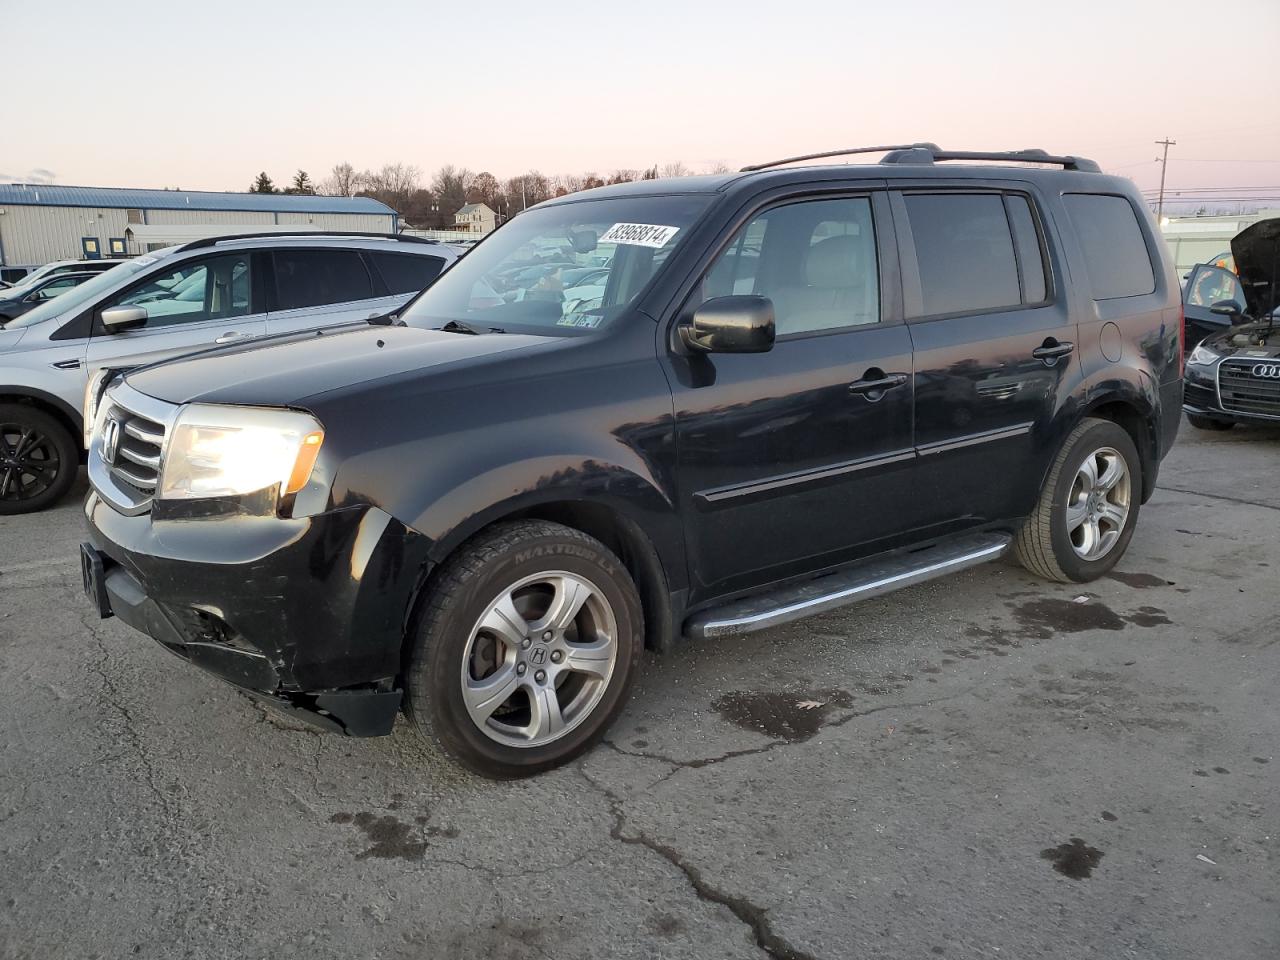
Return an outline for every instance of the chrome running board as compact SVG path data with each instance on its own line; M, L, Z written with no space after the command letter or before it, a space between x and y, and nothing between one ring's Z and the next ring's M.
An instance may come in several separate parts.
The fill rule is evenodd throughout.
M952 539L924 549L892 553L819 578L696 613L685 622L684 634L692 639L733 636L760 631L960 571L1001 557L1009 548L1013 537L1006 533L984 533Z

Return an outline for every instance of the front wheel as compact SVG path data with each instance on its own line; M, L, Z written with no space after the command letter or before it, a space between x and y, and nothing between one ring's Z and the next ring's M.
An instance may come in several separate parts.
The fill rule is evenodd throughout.
M27 403L0 403L0 516L40 511L58 502L74 482L79 466L79 448L71 433L54 417Z
M497 778L528 776L567 762L596 741L623 706L643 649L643 619L636 587L619 559L597 540L570 527L543 521L519 521L495 526L463 546L428 586L429 594L413 643L406 679L406 709L413 723L453 758L479 774Z
M1114 421L1086 418L1070 433L1051 469L1034 513L1029 517L1014 542L1015 555L1024 567L1044 578L1061 582L1088 582L1105 574L1118 562L1130 542L1138 516L1141 485L1141 462L1130 435Z

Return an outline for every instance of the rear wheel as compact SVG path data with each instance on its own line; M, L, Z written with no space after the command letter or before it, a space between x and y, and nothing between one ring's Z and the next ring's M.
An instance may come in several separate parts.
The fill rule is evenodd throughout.
M1052 467L1034 513L1024 525L1014 543L1015 555L1025 568L1045 578L1062 582L1087 582L1102 576L1118 562L1132 537L1138 514L1141 485L1141 465L1136 448L1128 433L1112 421L1090 418L1081 422L1068 437Z
M507 778L530 775L567 762L595 742L622 708L643 648L642 610L634 583L617 557L594 538L563 525L541 521L519 521L494 527L461 548L429 586L431 591L417 631L406 680L406 709L415 725L460 763L485 776Z
M70 432L54 417L35 407L21 403L0 404L0 516L40 511L51 506L63 497L74 481L79 465L78 447Z
M1187 414L1187 421L1194 427L1198 429L1212 431L1226 431L1231 429L1235 426L1235 421L1226 421L1198 415Z

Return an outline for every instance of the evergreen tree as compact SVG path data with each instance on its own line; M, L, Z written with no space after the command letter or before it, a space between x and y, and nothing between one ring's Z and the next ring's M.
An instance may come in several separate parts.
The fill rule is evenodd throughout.
M260 172L250 188L250 192L255 193L265 193L269 194L278 192L273 182L266 172Z
M304 170L299 169L293 179L291 186L287 188L284 192L290 194L298 194L313 195L317 192L314 184Z

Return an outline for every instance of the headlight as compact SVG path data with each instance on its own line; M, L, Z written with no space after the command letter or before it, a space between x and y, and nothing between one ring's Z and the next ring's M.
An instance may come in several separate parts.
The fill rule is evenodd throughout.
M83 438L85 449L89 448L93 428L96 421L100 401L104 392L108 381L120 371L104 368L97 371L89 377L84 394L82 410L83 422Z
M1220 355L1202 344L1196 346L1187 360L1188 364L1199 365L1209 365L1219 359Z
M312 416L298 411L249 407L191 404L181 410L166 445L159 494L160 499L175 500L241 496L269 489L282 499L305 488L323 442L324 430Z

